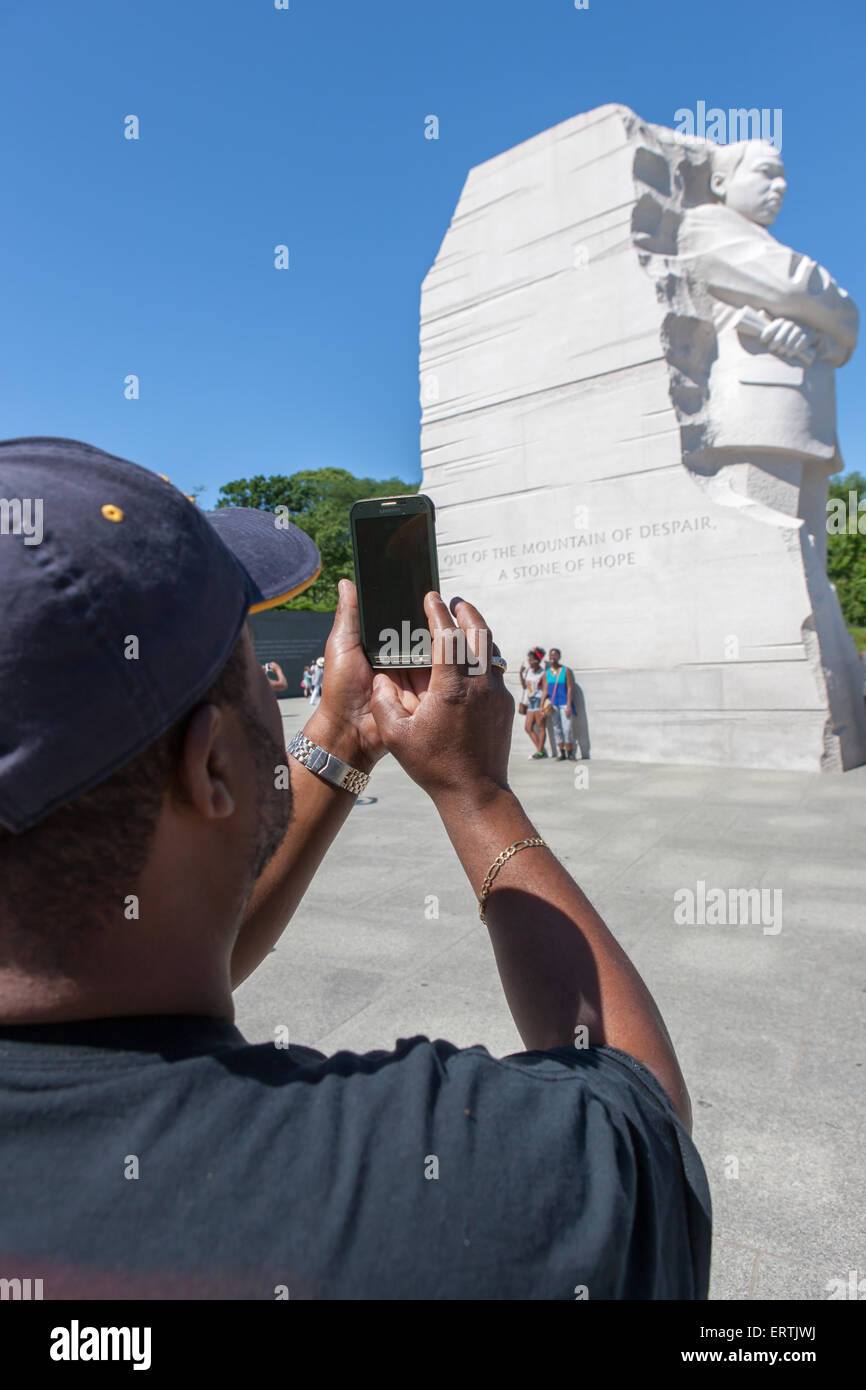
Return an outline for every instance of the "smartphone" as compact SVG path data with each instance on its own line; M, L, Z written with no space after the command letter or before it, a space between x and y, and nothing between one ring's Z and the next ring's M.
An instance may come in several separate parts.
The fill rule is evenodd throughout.
M435 510L432 501L422 493L408 496L359 500L351 507L350 522L363 649L372 668L385 670L432 665L431 640L423 602L426 593L439 588L435 532Z

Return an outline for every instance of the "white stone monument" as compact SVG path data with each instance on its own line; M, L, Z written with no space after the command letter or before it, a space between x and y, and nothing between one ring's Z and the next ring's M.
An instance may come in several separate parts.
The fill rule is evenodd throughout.
M760 141L724 146L644 123L626 107L610 105L569 120L472 170L421 295L422 488L436 503L442 587L472 597L490 621L511 669L510 682L530 646L559 647L583 691L593 758L840 771L866 762L862 669L825 572L827 478L842 467L835 430L834 370L848 360L856 340L858 311L822 266L782 245L770 232L786 188L776 149Z

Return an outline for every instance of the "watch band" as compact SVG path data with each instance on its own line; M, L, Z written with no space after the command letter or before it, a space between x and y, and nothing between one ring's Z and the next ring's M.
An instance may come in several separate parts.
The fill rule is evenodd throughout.
M369 775L353 768L345 762L313 742L299 730L286 750L306 767L324 780L357 796L369 783Z

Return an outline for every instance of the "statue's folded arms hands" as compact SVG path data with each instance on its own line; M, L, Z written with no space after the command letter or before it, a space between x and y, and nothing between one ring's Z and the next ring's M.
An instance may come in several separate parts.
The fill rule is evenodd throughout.
M738 214L718 205L703 205L686 213L680 231L679 244L680 260L692 267L696 278L704 283L716 298L735 307L749 306L767 311L772 318L787 319L825 336L827 351L818 348L820 355L838 366L848 360L856 344L859 316L855 304L823 267L778 242L770 233Z

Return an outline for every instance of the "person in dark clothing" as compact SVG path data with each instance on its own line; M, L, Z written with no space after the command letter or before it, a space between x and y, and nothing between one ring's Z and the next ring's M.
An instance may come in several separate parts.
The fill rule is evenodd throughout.
M39 548L11 535L0 539L0 1168L0 1278L40 1277L44 1297L302 1299L706 1299L712 1222L706 1174L690 1136L691 1106L673 1047L650 991L586 897L542 839L507 782L514 704L492 634L471 602L426 595L433 668L373 674L361 648L356 589L344 579L326 653L328 680L320 703L286 751L277 700L255 655L246 615L304 590L319 573L319 556L304 534L274 529L267 514L228 508L206 515L155 474L77 442L40 439L0 443L0 493L44 497L47 529ZM418 1034L389 1050L325 1055L285 1037L251 1046L235 1026L232 992L265 958L286 927L380 757L390 752L433 803L477 898L524 1051L503 1058ZM472 632L484 674L472 675L442 635L457 626ZM423 870L425 845L373 845L383 869L412 855ZM351 901L333 898L351 931ZM41 679L60 659L65 681Z

